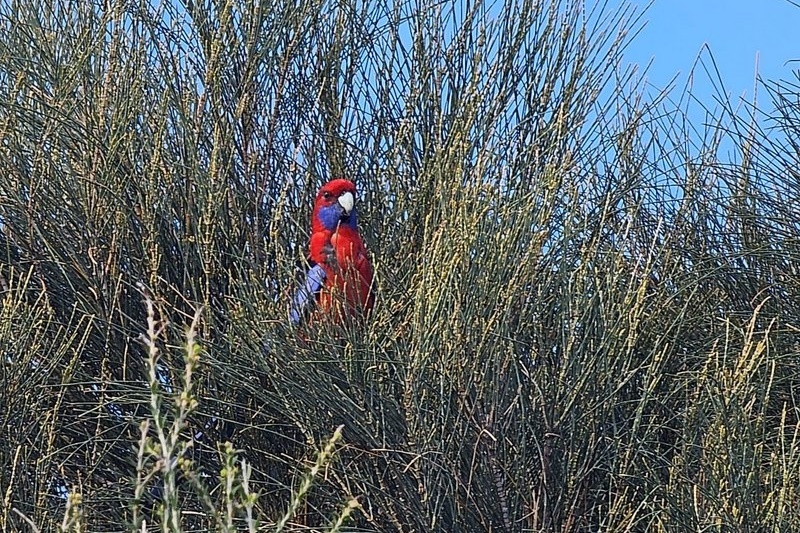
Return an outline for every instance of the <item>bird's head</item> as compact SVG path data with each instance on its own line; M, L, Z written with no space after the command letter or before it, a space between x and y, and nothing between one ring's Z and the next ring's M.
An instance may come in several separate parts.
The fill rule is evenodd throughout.
M334 179L323 186L317 194L312 217L312 231L336 231L340 225L355 230L357 222L356 218L355 201L356 190L353 182L345 179Z

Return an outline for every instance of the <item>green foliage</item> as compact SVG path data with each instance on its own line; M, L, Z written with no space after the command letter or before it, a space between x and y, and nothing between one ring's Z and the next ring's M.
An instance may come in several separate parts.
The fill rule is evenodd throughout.
M645 97L639 76L619 60L639 20L632 8L585 10L575 1L440 4L306 1L201 3L52 0L0 2L0 493L0 527L8 531L276 530L473 531L790 531L800 529L800 414L794 394L800 373L798 211L796 84L767 83L772 131L761 131L757 104L735 111L723 103L702 129L688 120L687 101ZM337 175L351 176L359 186L359 222L376 269L380 297L370 323L346 328L318 321L300 336L289 325L286 306L308 235L307 220L317 186Z

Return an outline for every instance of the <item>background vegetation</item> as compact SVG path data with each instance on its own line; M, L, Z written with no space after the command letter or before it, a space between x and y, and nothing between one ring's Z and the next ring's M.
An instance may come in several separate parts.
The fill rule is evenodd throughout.
M800 412L796 397L800 363L800 232L797 82L767 82L768 101L732 109L721 99L702 125L687 119L688 101L646 96L639 76L619 59L639 21L633 9L588 8L569 0L443 3L298 0L293 2L2 0L0 12L0 525L6 531L256 530L494 531L800 531ZM286 305L308 235L307 218L318 185L340 174L358 182L361 226L376 268L380 297L370 324L346 329L318 323L301 340L289 326Z

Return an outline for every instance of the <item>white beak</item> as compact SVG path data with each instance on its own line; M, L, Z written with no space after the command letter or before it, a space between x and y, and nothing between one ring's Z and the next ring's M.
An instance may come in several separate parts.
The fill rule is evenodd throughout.
M349 215L353 208L354 204L354 195L350 192L345 192L338 198L338 202L344 210L346 215Z

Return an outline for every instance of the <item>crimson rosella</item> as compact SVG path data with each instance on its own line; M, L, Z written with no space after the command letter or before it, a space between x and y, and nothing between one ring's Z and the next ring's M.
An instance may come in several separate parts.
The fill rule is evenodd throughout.
M337 321L354 316L363 316L371 310L374 304L373 281L373 271L362 239L358 231L355 204L356 188L351 181L344 179L334 179L323 186L317 194L311 220L312 232L309 248L309 262L311 266L303 283L295 295L290 310L290 318L293 325L298 325L306 314L316 305L322 312L332 312Z

